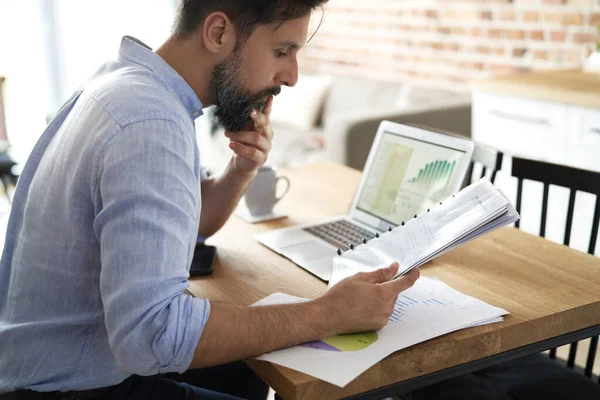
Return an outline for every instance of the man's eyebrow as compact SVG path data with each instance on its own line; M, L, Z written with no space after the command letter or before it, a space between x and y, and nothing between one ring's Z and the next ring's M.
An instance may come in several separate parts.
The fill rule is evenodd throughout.
M301 47L298 43L291 41L287 41L283 42L277 43L277 46L284 47L288 47L288 48L296 50L296 49L300 49L302 46Z

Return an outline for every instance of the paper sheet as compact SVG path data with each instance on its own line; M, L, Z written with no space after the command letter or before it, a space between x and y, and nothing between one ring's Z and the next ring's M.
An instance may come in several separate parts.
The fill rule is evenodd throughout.
M337 335L318 342L309 343L265 354L256 359L268 361L297 370L341 387L346 385L370 367L393 352L459 329L499 321L508 312L456 291L442 282L422 276L413 287L400 294L393 313L387 325L381 331L351 335ZM299 302L307 300L277 293L260 301L254 305L263 305Z
M500 227L507 225L517 220L519 216L510 202L485 178L461 191L455 197L451 198L427 212L382 235L378 238L370 240L367 244L357 245L353 250L344 252L341 256L333 257L332 276L329 282L330 287L346 277L356 273L370 271L384 267L395 261L399 261L400 267L397 275L402 275L412 269L464 243Z

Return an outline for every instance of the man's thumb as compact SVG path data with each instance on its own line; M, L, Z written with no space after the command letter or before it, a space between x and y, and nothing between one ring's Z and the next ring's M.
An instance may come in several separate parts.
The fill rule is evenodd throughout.
M398 262L394 262L387 267L383 268L364 274L365 281L372 283L381 283L389 281L393 276L397 273L399 266Z

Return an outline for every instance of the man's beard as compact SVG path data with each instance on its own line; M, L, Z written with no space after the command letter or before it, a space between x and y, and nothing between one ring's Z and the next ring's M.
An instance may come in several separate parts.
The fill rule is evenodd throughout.
M277 96L282 89L279 87L266 89L255 94L251 93L246 87L245 82L240 78L241 74L241 56L237 51L233 56L215 67L212 74L210 85L212 91L215 99L215 106L213 112L213 119L216 124L227 131L234 132L242 130L250 120L249 115L252 109L263 111L268 97L271 95Z

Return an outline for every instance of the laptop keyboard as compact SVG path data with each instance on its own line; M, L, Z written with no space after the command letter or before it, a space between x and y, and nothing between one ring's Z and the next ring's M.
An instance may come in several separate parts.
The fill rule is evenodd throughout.
M332 222L313 226L305 228L303 230L319 238L344 251L348 250L350 248L350 244L357 245L362 243L364 239L369 240L375 237L375 234L357 225L345 220L340 220Z

